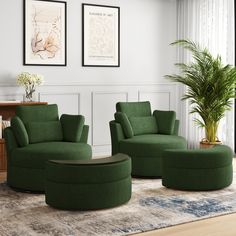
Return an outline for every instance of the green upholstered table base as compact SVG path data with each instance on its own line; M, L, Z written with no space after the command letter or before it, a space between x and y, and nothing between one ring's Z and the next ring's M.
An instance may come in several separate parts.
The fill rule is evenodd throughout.
M91 210L109 208L120 205L128 201L131 197L131 159L126 155L122 154L119 154L106 158L87 160L70 160L63 161L51 160L47 162L46 169L46 203L53 207L66 210Z
M217 145L213 147L208 149L184 150L167 150L163 153L162 170L162 185L166 187L175 189L184 190L215 190L223 188L229 186L232 182L232 177L233 173L232 162L233 153L231 149L227 146L223 145Z

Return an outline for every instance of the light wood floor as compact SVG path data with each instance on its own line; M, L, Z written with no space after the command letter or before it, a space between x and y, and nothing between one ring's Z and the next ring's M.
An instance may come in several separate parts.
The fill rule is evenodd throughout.
M234 214L233 214L217 217L212 218L204 220L197 221L190 223L183 224L175 226L157 230L139 234L136 234L136 236L236 236L236 213ZM6 173L2 172L0 172L0 182L1 182L5 181L6 177Z

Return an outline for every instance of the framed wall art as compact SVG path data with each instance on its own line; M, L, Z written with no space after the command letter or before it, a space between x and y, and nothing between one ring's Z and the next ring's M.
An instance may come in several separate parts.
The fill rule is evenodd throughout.
M23 64L26 65L34 65L57 66L66 66L66 10L66 2L61 1L39 0L24 0L24 32L23 49L24 47Z
M120 67L120 7L102 5L82 4L82 66L111 67Z

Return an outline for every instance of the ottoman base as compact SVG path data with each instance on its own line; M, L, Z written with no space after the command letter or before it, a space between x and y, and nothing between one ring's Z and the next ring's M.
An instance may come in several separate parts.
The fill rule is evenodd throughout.
M118 154L111 157L99 159L71 161L49 161L46 166L46 183L45 187L46 201L47 204L53 207L66 210L94 210L114 207L126 203L131 197L131 159L126 155L122 154Z
M207 149L185 150L166 150L163 155L162 168L163 173L162 178L162 185L166 187L175 189L184 190L204 191L205 190L216 190L221 189L228 186L232 183L233 177L233 172L232 161L233 153L230 147L223 145L215 145L214 147Z
M203 191L216 190L224 188L228 186L232 183L233 175L232 176L233 171L232 166L228 166L226 167L214 169L169 169L165 170L165 175L162 180L162 185L168 188L171 188L180 190L199 191Z
M51 206L59 209L74 210L95 210L107 208L111 208L125 203L131 198L131 177L118 181L110 183L96 184L85 184L81 185L71 184L64 184L47 181L46 196L46 203Z

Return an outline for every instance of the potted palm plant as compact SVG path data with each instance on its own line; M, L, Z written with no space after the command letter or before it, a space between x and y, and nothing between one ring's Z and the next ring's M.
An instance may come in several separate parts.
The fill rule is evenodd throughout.
M219 143L217 136L217 131L220 120L224 117L226 111L231 109L232 103L232 98L235 98L236 68L229 65L223 65L220 55L213 57L206 47L202 49L199 45L189 40L177 40L170 45L179 45L191 52L194 61L188 64L182 63L177 63L176 65L180 70L180 75L175 74L165 76L170 80L181 83L187 86L186 92L182 98L183 100L188 99L193 106L190 113L197 113L200 115L200 119L195 119L195 122L201 127L205 128L205 137L202 141L202 143L211 144Z

